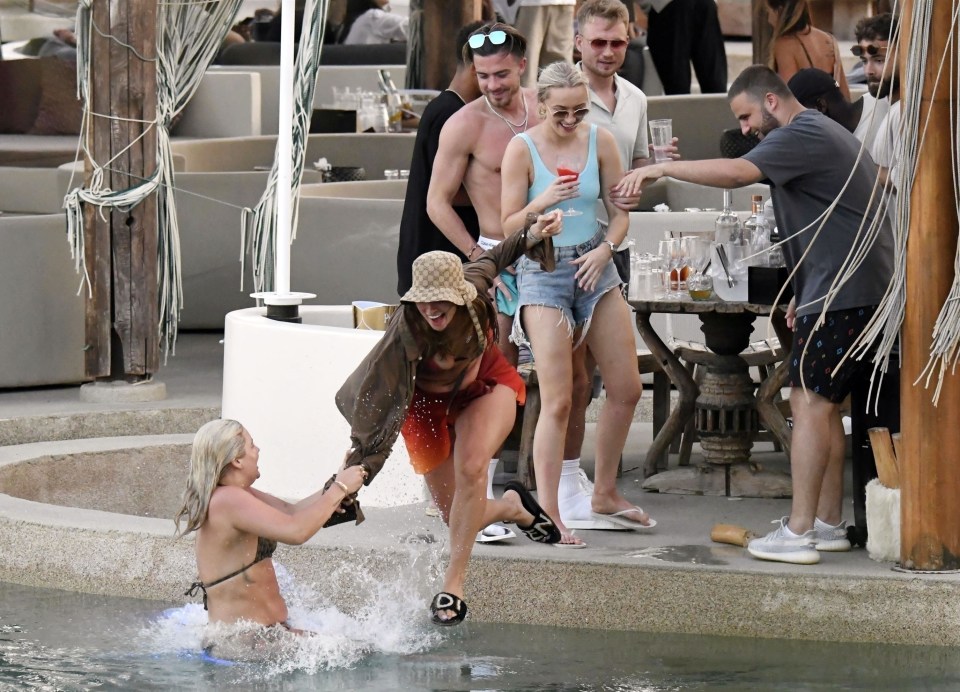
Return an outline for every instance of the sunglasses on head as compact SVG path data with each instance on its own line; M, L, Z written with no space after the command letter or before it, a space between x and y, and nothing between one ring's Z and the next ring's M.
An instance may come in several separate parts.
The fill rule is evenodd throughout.
M471 35L468 39L468 44L471 49L478 49L482 47L485 41L489 40L490 44L496 46L503 45L507 39L507 33L502 30L494 30L487 33L479 33Z
M571 115L571 111L564 109L560 109L551 111L551 116L559 120L566 120ZM589 108L583 108L572 111L573 118L578 122L583 120L589 112Z
M865 46L855 45L851 47L852 54L857 57L863 57L864 55L873 56L881 55L885 54L886 48L870 44Z
M628 43L626 40L618 39L610 40L600 39L598 38L589 40L590 46L595 50L600 51L605 49L609 46L612 50L620 50L626 47Z

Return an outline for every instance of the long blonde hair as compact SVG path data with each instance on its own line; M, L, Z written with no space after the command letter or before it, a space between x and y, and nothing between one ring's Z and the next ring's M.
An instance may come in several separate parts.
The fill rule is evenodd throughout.
M767 0L765 4L777 14L777 20L769 46L768 65L772 69L776 71L775 46L777 39L793 34L804 32L812 25L808 8L807 0Z
M182 506L174 518L179 536L198 529L206 520L210 498L219 481L223 471L232 461L241 457L244 452L243 426L237 421L229 419L219 419L207 422L197 431L192 444L190 471L182 498ZM186 517L186 528L180 531L180 520Z

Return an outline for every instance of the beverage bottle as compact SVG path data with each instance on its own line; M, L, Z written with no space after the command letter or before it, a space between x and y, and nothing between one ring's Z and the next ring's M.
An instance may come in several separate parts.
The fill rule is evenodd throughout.
M777 227L771 198L764 203L764 217L770 229L770 239L771 247L768 255L769 259L769 265L773 267L785 267L786 263L782 247L776 245L782 240Z
M402 109L405 105L399 92L391 77L390 71L383 69L377 71L379 85L383 96L383 100L387 107L389 121L388 124L388 131L393 132L400 132L402 129Z
M786 262L782 247L776 244L782 240L779 234L778 229L775 225L770 232L770 242L771 246L768 254L769 266L774 267L786 267Z
M641 283L642 279L640 269L640 258L637 252L635 241L631 238L628 242L629 257L630 259L629 266L630 268L628 286L628 299L635 300L641 298Z
M736 213L732 211L732 190L723 190L723 208L720 214L715 221L715 240L719 243L741 243L743 240L742 228L739 218Z
M743 236L750 246L750 255L769 250L770 244L770 232L763 214L763 200L762 195L752 195L752 215L743 223ZM756 259L756 264L763 265L769 264L768 257L764 255Z

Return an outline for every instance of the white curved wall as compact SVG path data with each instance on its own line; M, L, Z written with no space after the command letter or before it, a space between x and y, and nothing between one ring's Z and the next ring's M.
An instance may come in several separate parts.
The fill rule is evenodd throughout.
M318 489L339 467L349 446L349 426L334 404L334 394L384 333L353 329L352 307L348 306L300 306L304 324L289 324L265 318L265 307L233 311L226 316L222 416L240 421L250 432L261 451L259 488L288 500L299 500ZM418 503L426 497L422 478L413 473L404 444L399 439L390 458L372 484L360 492L361 505L386 507Z

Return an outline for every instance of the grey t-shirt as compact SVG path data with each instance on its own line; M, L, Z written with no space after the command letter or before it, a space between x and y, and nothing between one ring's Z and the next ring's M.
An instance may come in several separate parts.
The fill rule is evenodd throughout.
M865 155L857 161L861 143L845 128L815 110L805 110L786 125L773 130L752 150L742 157L759 168L770 186L778 229L788 241L783 248L788 267L800 266L793 280L798 315L815 314L821 310L823 299L844 267L852 248L863 250L868 228L876 210L876 199L871 210L870 201L877 174L876 165ZM830 311L878 305L887 289L893 270L893 238L888 218L885 214L875 242L857 271L841 288L830 304ZM813 223L841 193L849 177L849 184L815 240L814 236L821 222ZM809 255L799 261L809 245Z

